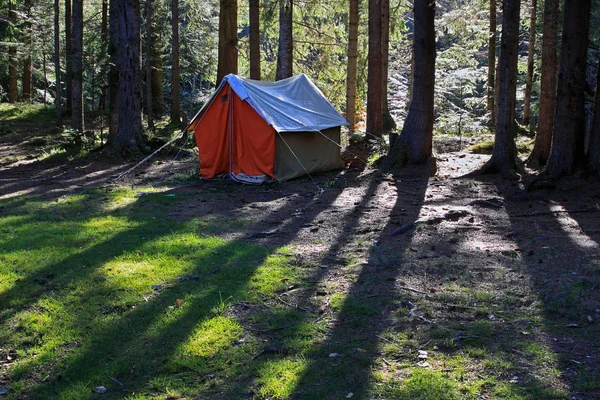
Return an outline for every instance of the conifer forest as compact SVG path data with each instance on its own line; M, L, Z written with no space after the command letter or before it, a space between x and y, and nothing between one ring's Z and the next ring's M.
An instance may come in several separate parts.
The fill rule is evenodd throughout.
M0 399L458 399L600 400L600 0L0 0L0 227Z

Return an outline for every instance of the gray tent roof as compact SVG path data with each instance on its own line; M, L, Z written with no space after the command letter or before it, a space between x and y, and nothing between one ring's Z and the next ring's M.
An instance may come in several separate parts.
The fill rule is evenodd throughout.
M338 112L306 75L302 74L275 82L259 81L240 77L234 74L230 74L224 77L214 94L216 95L227 82L241 99L247 101L276 131L283 132L320 131L332 127L349 125L345 118L341 116ZM198 114L202 114L204 109L212 103L212 97Z

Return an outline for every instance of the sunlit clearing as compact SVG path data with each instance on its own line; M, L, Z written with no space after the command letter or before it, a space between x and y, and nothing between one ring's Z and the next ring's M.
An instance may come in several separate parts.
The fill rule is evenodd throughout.
M584 249L597 249L600 247L598 243L585 234L578 222L567 214L563 213L562 215L555 217L556 222L559 224L563 231L573 243ZM559 205L550 205L550 211L564 211L563 207Z
M258 376L256 379L260 386L259 392L261 396L272 398L287 398L292 395L296 386L307 367L307 361L304 359L285 358L285 359L269 361L262 366L258 372Z

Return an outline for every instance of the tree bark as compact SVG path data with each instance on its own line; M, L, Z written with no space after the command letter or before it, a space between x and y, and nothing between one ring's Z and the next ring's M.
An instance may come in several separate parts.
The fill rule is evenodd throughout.
M487 109L490 114L490 121L493 126L496 120L495 99L495 88L496 80L495 76L496 60L496 32L497 28L496 17L496 0L490 0L490 15L489 26L488 49L488 68L487 91Z
M101 40L102 52L106 55L108 52L109 41L108 36L109 36L108 29L108 0L102 0L101 21ZM100 97L99 102L99 106L101 117L104 118L104 113L107 108L106 106L107 92L107 86L106 80L102 77L102 84ZM107 72L107 65L103 64L101 70L104 76Z
M72 106L72 81L73 77L72 62L73 57L72 40L72 7L71 0L65 0L65 53L66 75L66 107L69 112L71 112Z
M31 11L32 5L32 0L25 0L25 7L27 11L26 20L24 27L24 38L25 56L23 60L22 89L23 102L31 102L32 98L32 70L31 51L32 27L32 15Z
M152 24L152 0L146 0L145 6L146 16L146 108L148 129L154 132L153 111L153 98L152 75L152 64L151 57L153 45Z
M84 114L83 91L83 0L73 0L72 7L72 50L73 54L72 65L72 111L71 128L81 133L84 131Z
M9 103L16 103L18 100L17 75L18 60L17 55L17 47L12 44L9 48ZM13 30L17 23L17 18L16 5L15 0L9 0L8 4L9 10L9 20ZM11 36L11 41L16 43L16 39L14 33Z
M584 103L585 99L587 52L589 35L591 0L565 0L564 13L556 103L556 108L551 153L545 170L553 180L572 173L574 169L584 163L585 115Z
M54 52L55 73L56 79L55 102L55 112L56 126L59 127L62 125L61 94L61 79L60 56L60 0L54 0Z
M164 95L163 84L163 56L160 47L160 29L158 26L156 21L150 23L151 30L150 35L151 40L149 58L150 56L151 68L151 79L150 81L152 93L152 112L155 117L160 117L164 111L164 106L163 99Z
M293 0L280 0L280 12L279 21L280 25L279 30L279 44L277 60L277 66L276 79L279 80L291 77L293 74L293 22Z
M119 56L119 100L118 129L114 141L110 143L113 152L121 156L138 156L143 145L141 117L141 68L140 45L140 0L119 0L118 9L119 43L120 47Z
M388 80L389 58L389 49L390 17L389 13L390 11L390 0L381 0L381 21L382 37L381 41L382 51L382 109L384 113L389 113L388 100Z
M180 76L179 53L179 0L172 0L172 16L171 20L172 32L172 48L171 91L172 98L171 105L171 122L178 124L180 123Z
M435 64L436 55L434 22L435 14L435 2L431 0L414 0L414 88L410 108L399 139L392 147L391 152L392 159L403 164L407 161L413 163L419 163L427 161L432 156L432 145L434 110Z
M346 118L350 124L350 131L354 131L356 120L356 107L357 85L357 71L358 49L358 34L359 12L359 0L349 0L349 30L347 55L348 59L347 66L346 108Z
M217 72L217 80L216 85L218 86L224 76L230 73L237 74L238 66L237 43L237 0L220 0L219 27L218 65Z
M108 90L109 96L109 132L107 138L107 143L113 143L118 132L119 102L119 69L118 65L119 61L119 7L118 0L109 0L109 40L108 51L110 59L109 76Z
M250 32L249 32L250 62L250 79L261 80L261 66L260 43L260 9L259 0L249 0L249 26Z
M556 94L557 50L557 22L559 6L559 0L545 0L541 67L541 82L539 108L539 117L535 140L534 148L528 160L528 164L533 167L545 166L550 155L554 118Z
M533 84L534 62L536 31L536 16L537 0L532 0L532 4L530 14L530 30L528 54L526 85L524 97L523 125L527 126L530 124L531 104L532 88Z
M382 12L381 0L369 0L368 45L369 43L368 52L367 101L367 124L366 128L367 134L379 137L383 134L383 104L382 106L383 90L382 86L383 80L382 40L381 10Z
M501 47L500 52L498 74L497 101L497 118L495 128L495 140L493 153L491 158L481 169L482 173L499 171L504 178L517 178L517 157L515 141L515 124L514 120L516 100L516 89L520 15L520 0L503 0Z
M590 134L590 141L586 157L586 161L589 169L597 174L600 174L600 59L598 60L597 77L594 110L593 119Z

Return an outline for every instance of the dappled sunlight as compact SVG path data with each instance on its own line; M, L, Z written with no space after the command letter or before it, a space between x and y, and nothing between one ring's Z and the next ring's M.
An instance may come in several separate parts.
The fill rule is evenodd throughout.
M240 217L227 219L214 214L196 213L170 213L192 199L197 205L203 199L184 194L164 192L146 194L147 190L96 190L82 196L67 196L52 202L40 204L37 209L52 216L53 227L64 237L64 227L77 227L63 243L70 251L61 258L45 264L8 290L8 298L22 296L22 306L13 307L1 316L10 323L4 333L8 335L23 323L34 332L41 332L48 343L54 343L59 349L32 344L10 345L31 349L20 356L19 367L30 382L40 382L27 391L34 396L49 391L42 373L52 377L59 375L71 377L71 384L60 384L53 391L63 396L74 395L73 387L85 393L97 385L106 383L105 376L113 376L130 384L147 382L148 368L213 373L234 374L247 359L258 352L262 342L250 336L237 320L224 314L235 303L260 300L285 290L299 280L299 275L290 262L293 254L283 240L275 247L225 239L214 235L247 228L253 221ZM310 203L311 199L293 198L282 202L275 212L285 216L295 204ZM56 331L49 324L55 313L41 306L48 303L59 313L68 312L72 318L64 318ZM38 373L31 351L43 355L47 365ZM34 219L38 233L47 236L47 228ZM333 201L337 195L328 193L317 202ZM40 310L39 315L47 320L36 322L31 310ZM68 360L68 366L51 361L54 357ZM314 216L313 210L305 210L303 218ZM215 343L203 341L211 335L215 338ZM287 229L292 233L298 226L291 224ZM65 224L56 221L73 220L78 222ZM238 332L229 338L224 332ZM239 204L232 204L231 210L239 209ZM21 209L32 206L23 202Z
M585 232L579 222L567 213L564 206L556 204L550 204L548 207L549 211L554 212L561 213L560 215L556 215L556 222L571 242L584 250L600 249L600 245L588 235Z
M278 398L288 398L294 394L296 386L302 375L305 371L308 365L308 360L301 358L296 358L286 357L281 359L266 362L259 370L256 380L260 386L259 393L261 396Z

